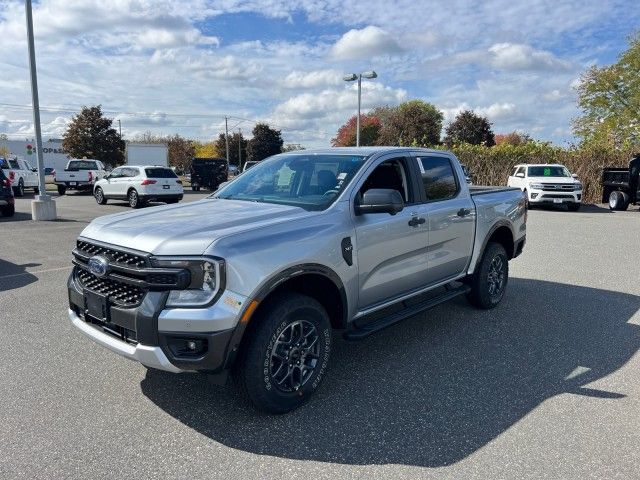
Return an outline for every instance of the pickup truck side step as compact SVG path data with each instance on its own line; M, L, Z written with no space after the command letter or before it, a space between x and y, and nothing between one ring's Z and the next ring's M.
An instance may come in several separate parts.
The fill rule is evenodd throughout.
M354 325L353 329L347 330L344 334L345 340L360 340L372 334L397 323L405 319L432 308L442 303L452 299L460 295L468 293L471 289L468 285L463 285L453 288L447 288L443 293L419 302L407 305L408 301L406 300L400 303L404 308L391 314L360 325L362 326ZM360 320L366 322L366 316Z

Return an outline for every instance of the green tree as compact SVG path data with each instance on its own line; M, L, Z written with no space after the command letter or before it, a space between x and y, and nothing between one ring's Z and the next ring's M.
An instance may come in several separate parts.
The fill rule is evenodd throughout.
M574 121L574 133L585 142L606 142L618 148L640 145L640 31L629 38L629 48L621 54L617 62L611 65L602 67L593 66L584 73L577 88L578 96L578 105L583 115Z
M237 165L240 169L247 159L247 141L241 133L234 133L229 136L229 163L232 165ZM221 133L215 143L217 151L225 153L221 157L226 157L225 133ZM239 165L239 145L240 143L242 165Z
M491 146L495 145L495 138L489 122L486 117L481 117L470 110L466 110L459 113L454 120L447 126L446 131L445 144L449 146L460 143L466 143L474 145L480 145Z
M289 152L294 151L305 150L305 147L300 144L285 144L282 148L282 152Z
M361 115L360 122L360 145L364 146L377 145L379 134L381 127L380 120L376 117L365 115ZM339 128L336 137L331 140L332 146L337 147L356 146L357 115L355 115Z
M282 152L283 142L281 131L270 128L267 124L257 123L252 131L253 137L247 142L247 159L253 161L260 161L271 156Z
M434 105L420 100L412 100L400 104L397 108L387 107L380 107L371 113L380 117L381 127L377 143L381 145L398 146L431 146L439 144L442 129L443 115Z
M81 112L73 117L63 137L62 147L72 158L91 158L99 160L110 166L115 166L123 162L124 154L124 143L116 130L112 126L113 119L104 117L100 105L91 107L82 107Z

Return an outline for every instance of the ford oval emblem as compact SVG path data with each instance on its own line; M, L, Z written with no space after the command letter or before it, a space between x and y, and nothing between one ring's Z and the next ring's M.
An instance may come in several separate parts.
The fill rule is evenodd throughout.
M89 259L88 264L88 268L91 273L97 277L104 277L108 273L108 269L109 265L108 261L105 257L99 256L94 256Z

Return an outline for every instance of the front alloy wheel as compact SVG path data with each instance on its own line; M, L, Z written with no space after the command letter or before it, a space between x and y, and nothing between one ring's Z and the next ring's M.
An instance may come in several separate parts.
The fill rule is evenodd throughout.
M271 351L270 374L276 388L286 392L297 391L308 382L318 363L319 355L319 336L316 327L307 320L297 320L287 326L280 334Z

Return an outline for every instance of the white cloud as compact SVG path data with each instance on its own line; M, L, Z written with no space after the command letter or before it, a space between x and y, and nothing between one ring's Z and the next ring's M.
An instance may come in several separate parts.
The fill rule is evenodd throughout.
M331 70L299 71L298 70L290 72L285 78L283 82L284 87L293 89L304 88L315 88L331 86L337 86L343 83L343 78L344 73L337 70Z
M491 56L491 62L493 66L507 70L539 70L546 71L569 70L571 66L570 62L565 61L558 58L549 52L535 49L528 45L522 44L500 43L492 45L489 49Z
M339 60L362 59L383 55L400 53L402 49L395 39L386 31L376 26L368 26L360 30L354 29L344 34L335 44L332 48L331 53L332 57Z

